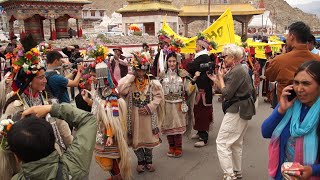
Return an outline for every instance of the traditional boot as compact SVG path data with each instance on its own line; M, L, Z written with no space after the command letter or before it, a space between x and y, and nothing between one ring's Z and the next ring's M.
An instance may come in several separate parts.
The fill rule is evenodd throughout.
M119 165L117 159L113 159L113 161L112 168L110 172L112 176L111 178L107 179L108 180L122 180L122 177L121 177Z
M175 156L175 152L176 148L174 147L172 147L170 146L168 151L167 154L168 157L174 157Z
M176 147L174 154L174 157L177 158L181 157L183 153L182 152L182 147Z
M175 147L174 157L178 158L182 156L182 135L180 134L178 134L174 136L175 145L176 149Z
M167 139L169 144L169 149L167 153L167 156L172 157L174 157L175 149L175 136L173 135L167 135Z

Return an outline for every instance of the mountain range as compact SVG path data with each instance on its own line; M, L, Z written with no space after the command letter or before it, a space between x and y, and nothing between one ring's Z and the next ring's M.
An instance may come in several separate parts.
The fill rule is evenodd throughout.
M299 4L295 6L294 7L298 8L305 12L315 14L320 18L320 1L312 1L314 2L303 4Z

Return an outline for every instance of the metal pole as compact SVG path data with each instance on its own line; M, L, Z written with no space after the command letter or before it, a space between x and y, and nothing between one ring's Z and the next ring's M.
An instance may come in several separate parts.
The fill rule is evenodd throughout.
M210 8L211 0L208 0L208 14L207 27L209 27L211 23L210 22Z

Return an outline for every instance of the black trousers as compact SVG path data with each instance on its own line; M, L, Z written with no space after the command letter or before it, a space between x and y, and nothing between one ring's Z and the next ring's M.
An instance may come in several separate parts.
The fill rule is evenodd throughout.
M152 150L154 149L150 148L138 148L140 149L134 150L135 155L136 154L138 161L138 165L152 164L152 157L153 159Z
M198 131L198 133L197 133L199 136L202 142L203 140L205 144L208 142L208 132L206 131Z

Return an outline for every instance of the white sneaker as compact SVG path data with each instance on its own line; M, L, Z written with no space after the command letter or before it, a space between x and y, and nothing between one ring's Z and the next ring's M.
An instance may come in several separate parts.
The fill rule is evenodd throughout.
M234 173L230 174L224 174L223 179L224 180L237 180L237 178Z
M206 146L206 142L205 144L204 141L199 141L195 143L194 146L197 147L202 147Z
M193 134L191 137L191 139L199 139L201 137L197 134Z

